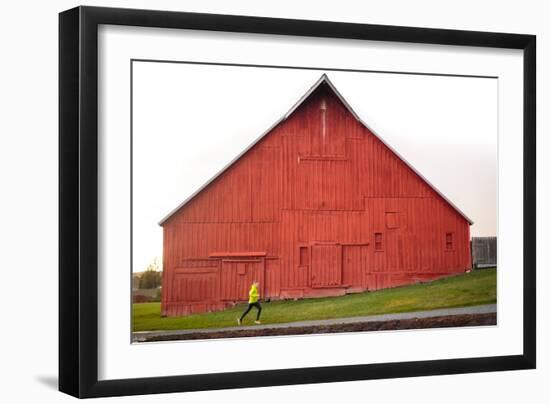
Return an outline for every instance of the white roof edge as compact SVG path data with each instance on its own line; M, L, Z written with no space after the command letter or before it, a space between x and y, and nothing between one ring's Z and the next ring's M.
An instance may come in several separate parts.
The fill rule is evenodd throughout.
M324 72L322 75L302 97L279 119L265 131L240 153L198 189L164 217L157 223L161 226L172 216L209 185L259 142L263 138L277 126L284 121L289 118L296 109L323 83L327 84L358 122L366 128L403 162L431 188L442 198L465 219L466 219L471 226L474 222L452 202L417 170L412 165L361 119L330 80Z

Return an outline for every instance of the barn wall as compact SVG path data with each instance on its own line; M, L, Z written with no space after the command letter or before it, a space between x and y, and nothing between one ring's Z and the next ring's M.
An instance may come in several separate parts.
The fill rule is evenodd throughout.
M469 223L364 126L360 124L328 87L322 85L286 120L275 128L234 164L164 223L164 275L163 314L168 315L220 309L245 298L249 283L255 279L261 280L262 294L275 298L337 295L352 291L381 289L461 272L470 267Z

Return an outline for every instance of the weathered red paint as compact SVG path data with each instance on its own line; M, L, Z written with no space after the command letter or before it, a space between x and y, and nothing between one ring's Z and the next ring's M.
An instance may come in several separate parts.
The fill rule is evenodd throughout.
M353 115L326 79L319 82L317 86L288 117L282 121L213 181L163 221L164 238L162 315L173 316L222 309L247 298L247 290L252 280L259 280L262 297L276 299L342 295L348 293L393 287L464 271L470 267L469 221Z

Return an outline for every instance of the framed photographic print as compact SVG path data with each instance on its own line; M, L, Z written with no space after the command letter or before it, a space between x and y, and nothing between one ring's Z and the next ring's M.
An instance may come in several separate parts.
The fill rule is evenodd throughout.
M536 363L535 196L535 36L527 35L144 10L79 7L59 14L60 265L59 389L78 398L478 372L534 368Z

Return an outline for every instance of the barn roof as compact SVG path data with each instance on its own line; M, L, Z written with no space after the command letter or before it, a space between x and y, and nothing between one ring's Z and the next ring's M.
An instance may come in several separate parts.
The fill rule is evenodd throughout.
M159 223L160 227L171 217L188 203L203 190L251 149L263 138L281 123L290 117L294 111L300 107L318 87L325 83L330 88L356 120L362 124L366 128L400 159L409 168L417 175L467 221L471 226L474 222L449 199L431 183L402 156L371 128L363 121L330 80L326 74L323 74L308 91L279 119L230 162L209 180L162 219Z

